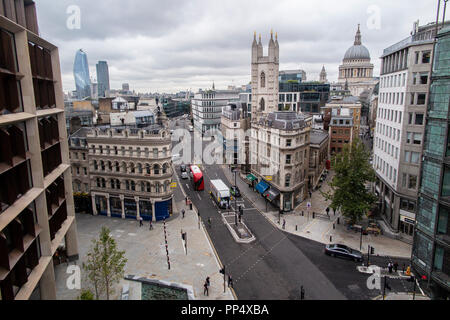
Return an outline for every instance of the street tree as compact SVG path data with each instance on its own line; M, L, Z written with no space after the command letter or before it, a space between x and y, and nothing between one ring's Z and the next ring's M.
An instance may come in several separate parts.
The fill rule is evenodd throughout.
M101 231L98 239L94 239L91 249L87 255L87 262L83 263L83 267L87 273L87 277L93 286L95 291L96 299L100 297L103 292L106 294L106 299L109 300L111 295L114 293L114 285L118 283L123 278L124 270L127 260L124 256L126 251L119 251L115 240L110 234L110 230L104 226Z
M341 211L344 217L348 218L353 225L361 219L372 207L377 198L366 188L366 184L375 181L375 172L370 164L369 159L370 155L365 149L364 145L360 139L355 139L352 144L344 147L342 152L335 155L332 159L332 163L334 167L335 175L330 185L331 191L322 194L327 200L332 201L331 206L335 210L337 209Z

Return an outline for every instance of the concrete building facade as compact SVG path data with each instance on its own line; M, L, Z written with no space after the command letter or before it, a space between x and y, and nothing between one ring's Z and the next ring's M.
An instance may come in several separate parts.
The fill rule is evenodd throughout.
M8 0L0 3L0 37L2 52L0 56L0 72L2 80L0 87L0 281L0 300L24 300L31 299L56 300L56 293L54 265L61 263L57 256L71 260L78 259L78 247L68 148L64 111L64 102L58 48L38 36L39 32L34 1L18 1Z

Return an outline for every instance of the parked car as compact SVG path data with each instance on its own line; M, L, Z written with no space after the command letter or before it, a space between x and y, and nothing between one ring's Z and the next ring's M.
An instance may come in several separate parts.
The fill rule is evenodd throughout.
M186 165L182 164L180 167L180 171L181 173L186 172L187 172L187 168Z
M185 171L181 173L181 178L184 179L188 179L189 177L187 172Z
M324 252L326 252L324 253L333 257L340 257L350 259L359 262L363 261L363 257L362 253L347 246L340 244L331 244L326 246Z
M237 198L240 197L241 197L240 189L236 186L232 186L230 189L230 191L231 195L232 195Z

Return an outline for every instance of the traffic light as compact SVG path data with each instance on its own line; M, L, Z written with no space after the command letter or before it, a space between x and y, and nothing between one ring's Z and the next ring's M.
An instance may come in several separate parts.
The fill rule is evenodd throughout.
M375 254L375 248L373 247L371 247L370 251L372 256L373 255Z

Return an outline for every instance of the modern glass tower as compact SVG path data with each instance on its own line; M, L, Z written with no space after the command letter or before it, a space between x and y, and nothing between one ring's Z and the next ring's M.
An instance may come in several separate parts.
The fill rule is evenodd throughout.
M106 61L99 61L97 65L96 66L97 73L98 89L98 96L101 97L105 97L105 92L106 90L110 91L109 70L108 65Z
M450 137L449 132L450 110L450 26L446 26L438 34L431 80L430 99L425 133L424 156L422 171L422 178L418 204L418 209L416 218L417 222L414 240L412 258L412 265L417 276L426 276L433 298L440 299L450 297L450 190Z
M82 99L90 96L91 92L90 88L91 86L88 61L86 53L79 49L76 54L74 65L74 75L76 87L77 95L77 99Z

